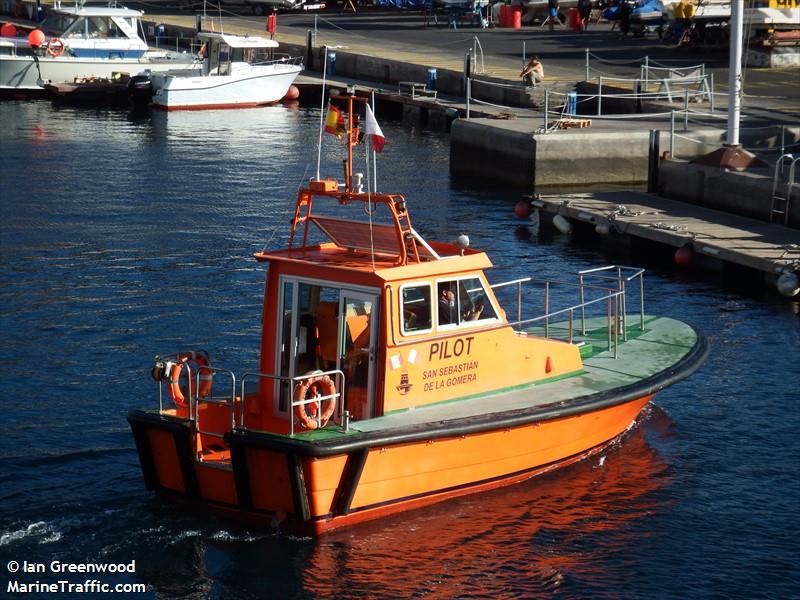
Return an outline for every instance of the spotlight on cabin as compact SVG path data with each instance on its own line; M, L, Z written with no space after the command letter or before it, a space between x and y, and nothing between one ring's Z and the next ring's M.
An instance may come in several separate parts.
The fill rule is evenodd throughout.
M469 237L465 234L461 234L455 241L455 245L460 249L462 256L465 250L469 247L470 243Z

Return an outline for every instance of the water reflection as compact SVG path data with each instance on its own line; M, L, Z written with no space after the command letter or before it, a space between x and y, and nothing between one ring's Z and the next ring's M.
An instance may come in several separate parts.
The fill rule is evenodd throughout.
M323 538L315 547L302 571L303 588L316 597L341 597L351 595L352 589L371 590L370 597L398 597L421 596L436 598L525 597L562 588L588 591L593 585L624 586L628 565L621 563L611 570L609 556L619 555L641 540L636 521L660 511L670 502L660 491L670 483L669 466L646 438L646 430L657 435L672 425L666 414L656 408L650 411L645 428L639 426L627 434L624 440L591 459L516 486L461 499L337 532Z

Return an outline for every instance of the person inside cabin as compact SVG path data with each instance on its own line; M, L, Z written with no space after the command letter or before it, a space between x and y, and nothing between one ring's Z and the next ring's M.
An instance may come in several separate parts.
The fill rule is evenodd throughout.
M464 321L470 321L479 320L484 310L485 305L483 299L477 299L471 306L465 307L465 309L462 316Z
M524 68L520 74L525 84L529 86L540 83L544 79L543 66L538 56L534 55Z
M456 323L456 298L455 294L450 288L450 283L439 283L439 304L438 319L439 325L442 325Z

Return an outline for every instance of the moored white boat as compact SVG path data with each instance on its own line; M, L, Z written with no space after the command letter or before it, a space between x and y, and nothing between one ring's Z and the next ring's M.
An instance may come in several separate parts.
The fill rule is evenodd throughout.
M195 62L191 68L152 74L153 106L167 110L191 110L252 107L277 103L284 97L297 76L302 70L301 60L286 57L276 58L273 52L278 43L265 37L251 36L241 36L212 32L200 32L197 37L203 42L200 60Z
M0 92L31 94L42 92L46 83L66 82L88 77L109 78L116 72L126 72L132 75L146 69L153 71L173 69L181 65L191 64L191 57L188 53L151 51L144 39L140 20L142 11L118 7L78 5L54 9L41 25L41 30L32 32L28 37L0 37Z

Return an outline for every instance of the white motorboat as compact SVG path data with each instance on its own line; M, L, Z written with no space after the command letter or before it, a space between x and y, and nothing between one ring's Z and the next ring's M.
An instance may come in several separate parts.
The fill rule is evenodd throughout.
M118 7L76 5L69 7L54 8L42 23L39 31L35 30L27 37L0 37L0 92L21 94L42 92L45 84L73 81L77 78L111 78L114 72L137 73L145 69L153 71L173 69L182 64L191 64L191 55L187 53L151 51L144 39L141 24L142 11Z
M154 92L152 101L154 106L167 110L191 110L250 107L277 103L284 97L297 76L303 70L300 58L276 57L273 50L279 45L274 41L260 36L241 36L212 32L200 32L197 36L203 44L199 59L191 68L152 74L151 78Z

